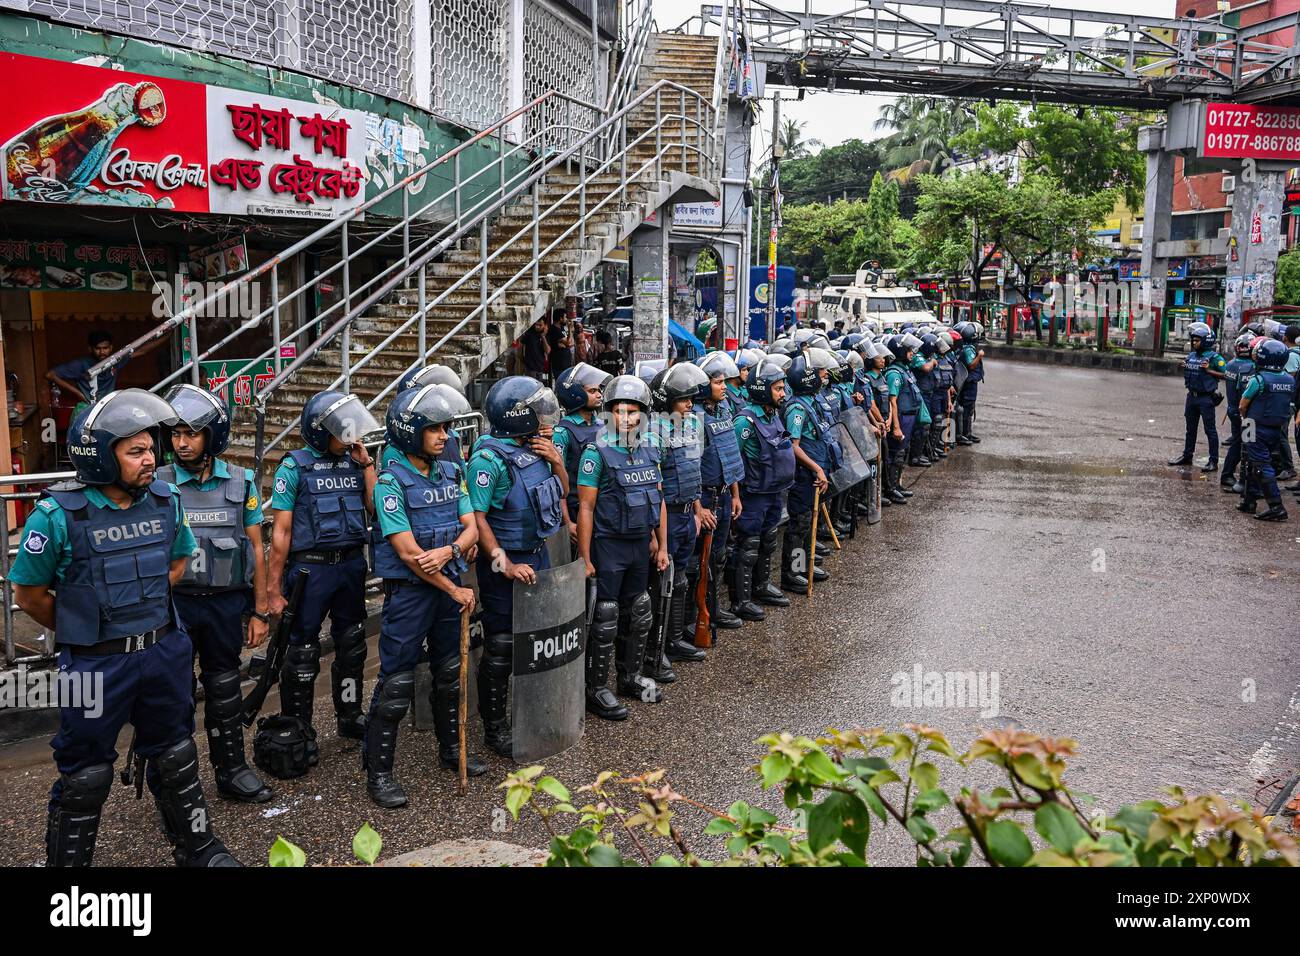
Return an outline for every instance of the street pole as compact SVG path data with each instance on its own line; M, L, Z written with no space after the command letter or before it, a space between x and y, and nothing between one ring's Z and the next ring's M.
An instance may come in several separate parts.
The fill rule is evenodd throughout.
M777 240L780 221L778 212L780 129L780 90L774 93L773 110L771 173L771 216L769 242L768 291L766 330L766 342L771 345L776 336L777 258Z

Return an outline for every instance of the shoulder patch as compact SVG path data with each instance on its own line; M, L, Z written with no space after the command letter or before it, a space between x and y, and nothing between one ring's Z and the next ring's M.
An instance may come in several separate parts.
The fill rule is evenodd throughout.
M259 500L256 494L251 494L246 501L246 510L252 511L256 509L259 503Z
M582 470L584 474L590 475L594 473L595 469L595 463L591 459L587 459L582 462Z
M280 467L291 469L296 469L297 465L296 460L290 455L286 455L282 460Z
M740 434L742 439L746 439L750 437L752 433L750 428L747 424L747 426L743 427Z
M283 494L287 492L288 485L286 479L283 477L278 477L275 481L275 491L279 494Z
M38 507L47 512L51 512L56 508L57 504L52 500L47 498L39 501L37 507Z
M476 485L481 488L487 488L491 483L491 476L487 470L479 470L475 479Z
M35 530L30 530L24 540L22 548L32 554L42 554L48 541L48 537L44 534Z
M393 494L389 494L384 496L382 501L384 513L393 514L397 512L399 507L399 500L397 495Z

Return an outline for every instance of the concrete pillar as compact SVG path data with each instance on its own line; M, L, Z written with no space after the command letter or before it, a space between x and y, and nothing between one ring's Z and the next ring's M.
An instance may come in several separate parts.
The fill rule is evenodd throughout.
M1221 345L1235 335L1247 310L1272 305L1282 210L1285 196L1286 166L1258 162L1245 164L1237 175L1233 201L1230 245L1227 256L1223 328L1220 337Z
M751 177L751 162L753 114L744 101L734 97L730 100L726 121L723 149L723 177L725 181L722 186L723 235L744 244L741 248L723 244L718 247L722 258L719 297L720 346L725 337L738 337L742 345L747 338L748 287L751 217L753 212L744 206L744 190Z
M742 252L742 247L730 244L719 244L717 250L721 258L720 271L721 276L719 302L719 326L718 347L723 348L728 337L737 338L742 346L748 335L740 331L742 323L746 317L737 313L740 284L748 273L748 259ZM739 222L746 223L748 219L742 208ZM745 237L741 236L742 243Z
M417 0L412 6L411 34L412 38L412 96L415 104L426 110L432 109L432 52L433 42L431 8L428 0Z
M629 247L631 292L633 296L633 331L632 362L662 358L667 355L668 343L669 261L668 236L672 206L666 205L659 209L656 221L644 224L631 234Z
M1142 275L1134 307L1145 306L1134 317L1134 346L1139 351L1156 351L1160 345L1159 325L1152 309L1159 308L1162 322L1166 292L1168 259L1157 255L1159 243L1169 240L1171 231L1174 170L1174 154L1164 151L1164 125L1143 126L1139 131L1138 145L1146 154L1146 183L1142 248Z
M525 68L524 49L525 0L508 0L507 19L504 25L507 57L508 80L506 113L513 112L524 105L524 72ZM522 116L512 121L509 125L508 135L516 142L521 141L524 133Z

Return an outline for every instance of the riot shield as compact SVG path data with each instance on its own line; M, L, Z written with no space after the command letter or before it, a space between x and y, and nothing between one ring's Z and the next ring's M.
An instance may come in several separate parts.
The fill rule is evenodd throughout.
M512 724L513 758L521 763L538 761L569 749L581 739L585 723L586 576L584 563L579 560L538 572L536 583L528 586L516 581L513 586L513 643Z
M832 494L838 494L871 477L874 470L877 447L876 435L865 412L859 406L844 411L835 426L842 452L841 466L828 475Z
M959 358L954 364L954 373L953 386L956 391L959 396L969 376L969 371L963 362Z
M546 539L546 548L549 559L549 565L554 568L566 565L577 558L576 550L572 545L567 526L562 524L561 528Z

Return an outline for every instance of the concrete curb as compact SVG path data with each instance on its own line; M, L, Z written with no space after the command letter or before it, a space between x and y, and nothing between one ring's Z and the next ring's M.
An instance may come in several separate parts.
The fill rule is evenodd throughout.
M1043 347L1008 346L995 343L987 343L984 347L990 358L1084 368L1097 368L1169 376L1181 375L1183 363L1178 359L1137 355L1127 355L1083 349L1054 349Z

